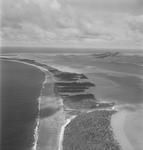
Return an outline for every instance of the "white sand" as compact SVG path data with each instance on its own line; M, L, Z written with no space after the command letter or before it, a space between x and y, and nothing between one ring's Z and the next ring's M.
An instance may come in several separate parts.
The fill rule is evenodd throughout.
M58 150L63 150L63 144L62 146L63 143L64 133L66 126L77 116L71 116L70 118L66 120L64 125L61 127L61 131L59 135L59 146Z
M62 109L56 113L55 114L51 116L40 120L39 131L39 135L38 146L37 150L58 150L59 144L59 140L58 136L61 132L61 128L62 126L65 122L65 115Z
M120 144L122 148L122 150L143 150L143 141L142 143L143 135L143 110L139 110L133 111L122 110L120 111L114 115L112 117L111 121L111 125L112 125L115 136L115 137Z
M132 143L134 150L143 150L143 110L139 110L134 112L133 112L129 114L125 121L126 122L124 128L126 134L130 142L131 143Z
M133 150L132 146L127 137L125 134L124 129L125 120L128 114L128 112L126 111L122 111L120 112L119 112L112 116L111 120L111 124L113 128L113 131L115 135L115 137L120 144L122 148L122 150Z

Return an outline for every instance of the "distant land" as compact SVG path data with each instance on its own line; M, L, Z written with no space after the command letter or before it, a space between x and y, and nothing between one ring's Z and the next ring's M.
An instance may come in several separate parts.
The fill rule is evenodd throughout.
M2 46L0 51L2 52L0 53L25 53L34 52L32 51L39 53L57 53L55 52L60 53L58 52L63 53L85 53L100 52L113 51L117 52L117 51L121 52L125 52L126 54L126 52L137 53L143 53L143 49L130 49L124 48L126 49L114 48L93 48L83 47L85 48L80 47L76 47L72 48L68 47L44 47L38 46L40 47L34 46L36 47L32 46L16 46L12 47L8 46Z

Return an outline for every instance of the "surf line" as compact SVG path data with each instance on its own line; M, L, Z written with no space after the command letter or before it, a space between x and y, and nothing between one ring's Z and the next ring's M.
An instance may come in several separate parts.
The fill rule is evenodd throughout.
M43 81L41 90L40 95L38 99L38 116L36 120L36 126L34 132L34 140L32 150L37 150L39 137L39 133L40 119L40 109L41 111L40 106L42 98L42 92L45 87L46 83L47 85L49 75L48 72L48 70L44 68L34 65L32 65L38 68L43 72L45 73L45 80Z
M61 131L59 137L59 143L58 146L59 144L58 150L63 150L63 146L64 134L65 129L68 124L75 118L76 118L77 115L73 115L75 116L71 116L70 118L66 119L66 120L65 124L61 127Z
M36 119L36 126L34 130L34 136L33 134L34 138L33 145L32 147L32 150L37 150L39 137L39 133L40 119L40 106L42 98L42 91L45 87L45 83L46 85L48 81L48 78L50 75L49 71L46 69L40 66L37 66L37 65L22 61L14 60L9 60L12 61L25 64L28 65L38 68L38 69L45 74L45 78L42 84L42 87L40 92L40 96L37 98L38 102L38 115Z

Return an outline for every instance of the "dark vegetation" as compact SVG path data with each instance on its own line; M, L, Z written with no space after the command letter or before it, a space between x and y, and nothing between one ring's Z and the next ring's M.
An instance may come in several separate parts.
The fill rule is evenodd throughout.
M94 111L94 112L83 114L80 115L70 122L67 126L65 130L64 137L63 146L63 150L120 150L120 148L118 144L114 139L110 124L110 119L112 114L116 112L114 111Z

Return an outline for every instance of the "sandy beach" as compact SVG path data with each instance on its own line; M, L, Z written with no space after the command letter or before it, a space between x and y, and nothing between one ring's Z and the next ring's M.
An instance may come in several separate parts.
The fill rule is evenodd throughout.
M141 113L142 110L136 110L132 112L133 111L125 110L120 110L120 111L113 115L111 121L111 126L112 126L115 137L121 146L122 148L122 150L141 150L143 149L143 145L142 141L143 137L143 113Z

